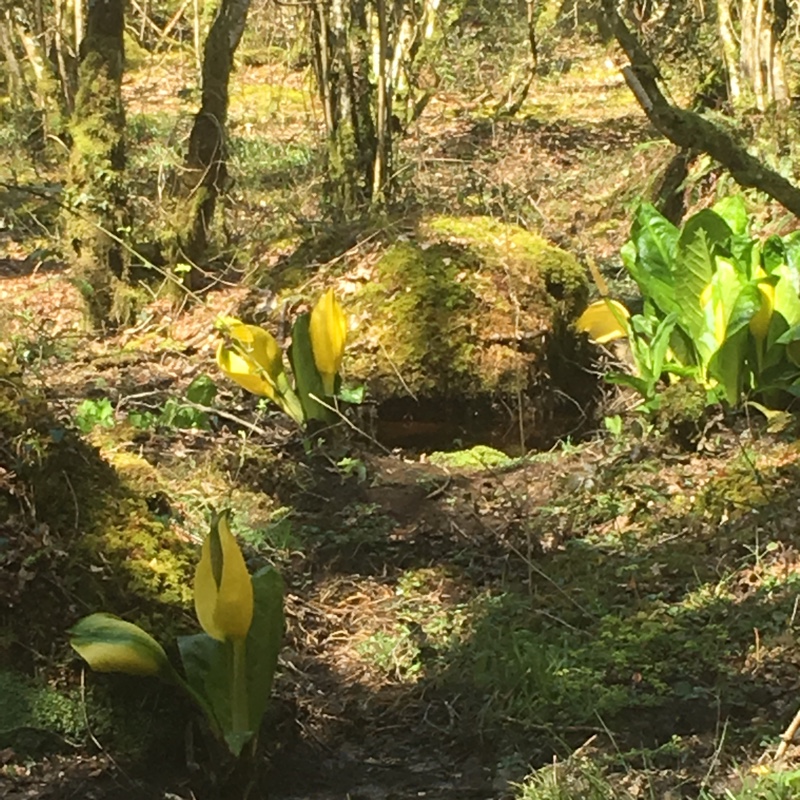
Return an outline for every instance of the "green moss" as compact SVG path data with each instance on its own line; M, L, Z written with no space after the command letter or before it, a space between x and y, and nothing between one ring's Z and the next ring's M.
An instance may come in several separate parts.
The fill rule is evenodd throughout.
M118 236L129 225L126 212L127 192L123 171L125 166L125 117L121 94L123 52L121 7L113 5L98 7L98 14L108 13L106 33L100 35L101 23L96 19L89 21L89 33L82 45L85 52L80 64L79 85L70 131L73 141L70 162L70 179L66 194L65 238L72 246L72 263L77 284L86 301L87 321L98 328L120 310L115 301L115 294L127 268L128 258ZM113 321L124 322L126 318L116 317Z
M471 470L489 469L508 466L516 461L506 454L488 446L478 445L470 449L450 452L434 452L430 454L428 460L433 464L440 466Z
M529 388L531 375L541 363L543 334L554 330L559 319L572 316L584 301L588 289L583 268L569 255L519 227L480 217L456 218L444 216L421 222L416 239L393 243L376 263L372 280L353 298L350 311L360 323L348 355L348 375L368 382L374 396L408 395L440 397L500 395L513 396Z
M248 84L241 86L231 94L230 103L230 111L231 117L241 121L262 124L266 120L279 116L283 117L287 114L300 117L306 115L309 107L309 96L302 90L282 85L264 84Z
M128 614L136 607L135 618L173 626L179 615L168 607L185 607L190 601L195 548L181 539L150 512L145 499L160 487L157 472L139 457L117 452L113 457L120 470L102 458L96 449L51 417L42 398L23 383L22 377L6 367L4 380L0 380L0 439L11 444L0 452L0 466L17 481L12 494L0 491L1 508L7 516L23 514L33 507L38 524L47 526L50 545L30 554L27 568L33 569L33 558L58 586L65 587L81 608ZM69 625L57 596L44 595L33 586L22 597L20 613L11 618L12 637L24 638L28 646L36 648L53 635L50 624Z
M126 69L138 69L145 65L150 59L150 53L138 43L138 41L126 31L123 33L125 65Z
M75 741L84 737L87 728L79 690L58 690L44 683L27 679L15 672L0 669L0 747L12 747L26 751L53 746L53 737L62 737Z
M584 268L568 253L550 244L541 237L518 226L504 223L490 217L459 217L439 216L430 220L422 229L454 241L460 241L479 252L481 256L491 267L507 269L509 281L518 280L523 288L538 278L543 282L552 300L567 300L573 312L577 307L573 303L584 303L588 288Z

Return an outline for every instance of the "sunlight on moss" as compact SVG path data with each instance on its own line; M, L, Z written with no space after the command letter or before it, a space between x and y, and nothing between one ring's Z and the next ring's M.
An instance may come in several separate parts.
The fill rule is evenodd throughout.
M351 301L348 309L356 324L347 369L355 379L367 380L377 396L414 394L471 397L496 393L512 395L528 386L528 370L536 361L536 353L522 352L517 338L549 329L559 314L570 315L588 291L584 271L573 257L520 228L488 218L433 217L420 224L416 240L400 240L390 246L375 265L374 276Z
M309 92L288 86L265 83L240 85L232 87L229 113L233 123L259 125L268 120L297 121L304 121L311 112L311 98Z
M478 445L470 449L448 452L433 452L428 457L429 462L439 466L470 470L488 469L509 466L517 461L505 453L485 445Z

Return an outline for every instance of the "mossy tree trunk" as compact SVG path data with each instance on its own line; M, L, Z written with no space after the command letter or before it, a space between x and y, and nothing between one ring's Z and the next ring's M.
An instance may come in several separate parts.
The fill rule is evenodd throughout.
M377 151L377 136L372 107L376 101L375 90L370 81L370 34L367 24L367 0L333 0L329 3L316 3L312 20L314 66L322 105L328 141L327 158L327 179L324 190L326 203L335 212L344 216L360 211L370 203L373 187L372 170Z
M202 68L202 93L201 106L195 117L184 166L176 187L178 203L175 219L175 238L170 259L173 265L187 263L193 268L188 280L195 286L198 282L197 267L206 261L212 221L218 197L225 190L227 179L226 125L229 100L229 82L235 53L243 33L251 0L221 0L205 43Z
M93 0L89 4L85 35L80 47L79 83L70 129L73 141L67 198L69 207L65 219L66 237L72 251L73 273L86 299L89 321L96 326L125 319L123 282L127 272L127 253L123 242L129 222L123 173L125 166L125 116L121 93L124 58L123 46L124 0Z

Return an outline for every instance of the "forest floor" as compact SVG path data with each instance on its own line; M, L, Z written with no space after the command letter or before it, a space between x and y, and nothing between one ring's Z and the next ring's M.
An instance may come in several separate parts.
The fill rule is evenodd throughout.
M7 598L0 663L35 677L64 696L53 723L0 724L0 793L6 799L243 798L248 779L252 798L325 800L639 798L789 798L798 784L794 746L772 771L768 758L800 705L797 640L800 575L800 451L792 421L710 413L681 425L667 415L651 426L628 421L620 434L600 430L581 443L562 442L551 451L512 456L487 447L441 449L391 442L341 431L322 448L301 441L278 415L225 388L211 404L187 400L186 390L199 375L214 374L214 318L258 301L257 291L238 285L215 287L200 304L176 310L165 300L153 300L137 325L103 338L82 333L80 297L58 261L34 239L0 229L0 305L5 333L32 389L46 397L55 432L70 429L91 447L80 458L107 462L178 542L194 546L202 534L209 505L230 505L250 561L276 563L287 583L287 634L275 691L257 759L237 771L203 761L211 750L166 689L80 671L62 630L86 609L75 600L74 563L37 515L51 498L16 495L27 513L0 520L1 597ZM490 213L535 227L559 245L614 269L635 200L651 190L654 165L666 163L671 149L650 130L616 72L597 50L559 75L538 79L519 116L497 119L467 98L436 96L408 146L423 203L465 213ZM308 121L302 76L254 66L239 71L231 112L241 173L229 199L227 223L242 239L263 224L281 243L248 245L250 258L267 266L293 245L290 222L313 208L314 180L278 184L276 174L303 174ZM140 71L126 86L130 123L138 134L131 159L157 158L153 130L183 130L190 101L179 100L180 73L168 66ZM128 695L142 725L135 748L114 726L95 723L91 686ZM111 555L100 554L87 569L109 584L125 582ZM116 613L147 614L147 602L123 595ZM82 526L78 466L72 476L78 492L63 511ZM168 611L183 630L192 624L186 600ZM0 490L21 492L12 475L0 471ZM29 629L28 643L5 632Z

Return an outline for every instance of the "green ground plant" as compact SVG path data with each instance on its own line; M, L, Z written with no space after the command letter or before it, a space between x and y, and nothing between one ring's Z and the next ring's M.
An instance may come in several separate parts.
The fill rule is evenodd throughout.
M182 689L200 708L212 729L226 744L235 757L257 735L269 698L283 633L283 584L278 572L269 566L250 576L239 546L230 531L227 512L212 516L211 531L205 541L195 575L194 592L195 608L203 633L178 638L178 647L184 671L183 676L173 667L161 645L140 627L108 614L96 613L80 620L69 632L72 647L97 671L157 677Z
M648 203L637 209L630 238L621 252L624 265L641 292L645 304L642 313L631 317L614 301L604 299L591 306L577 324L595 339L600 331L605 342L622 335L629 339L636 370L634 374L611 373L608 380L633 387L647 404L654 401L665 376L673 380L689 376L734 407L747 395L754 394L773 400L778 392L800 395L800 298L800 237L797 233L760 240L752 235L744 200L734 195L688 218L679 229ZM600 324L598 309L606 316Z

